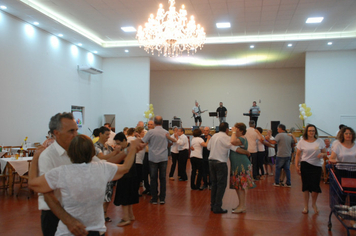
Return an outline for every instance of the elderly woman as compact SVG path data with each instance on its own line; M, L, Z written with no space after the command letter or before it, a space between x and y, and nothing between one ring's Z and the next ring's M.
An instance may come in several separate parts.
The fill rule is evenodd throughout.
M301 175L302 181L302 189L304 197L304 208L302 213L307 214L308 212L309 192L311 192L312 200L312 206L314 210L314 213L318 214L318 209L316 203L318 195L321 191L320 187L320 183L322 167L322 158L327 155L326 153L324 141L318 137L318 133L316 127L310 123L305 129L303 135L303 139L300 140L297 145L297 149L295 165L297 172ZM299 161L301 162L299 167Z
M136 149L139 145L140 139L133 143L123 165L112 164L107 162L97 161L92 161L95 154L95 150L92 140L88 137L84 135L78 135L72 140L68 149L68 154L73 164L61 166L53 169L44 175L37 177L38 169L38 159L43 149L43 147L36 152L33 158L31 168L29 174L29 182L30 188L37 192L42 193L50 192L56 189L62 192L62 203L65 210L71 215L82 222L86 227L81 234L96 235L103 235L106 230L102 203L104 198L106 185L108 181L120 179L124 174L128 172L133 163L136 152ZM57 230L56 235L72 235L67 227L60 221Z
M246 129L246 125L243 123L236 123L232 130L231 143L237 146L233 146L230 151L230 161L231 165L230 182L230 189L235 189L239 200L239 204L236 208L232 209L232 213L238 214L246 212L246 198L247 190L256 187L253 181L252 172L252 165L248 157L251 154L247 151L248 145L247 139L245 137Z

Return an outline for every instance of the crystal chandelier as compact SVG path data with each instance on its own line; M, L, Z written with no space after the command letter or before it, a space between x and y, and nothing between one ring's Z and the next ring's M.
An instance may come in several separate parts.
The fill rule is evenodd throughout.
M188 23L187 18L187 12L184 6L177 13L175 9L175 0L169 0L170 4L169 11L165 12L160 3L156 18L151 14L149 20L145 23L145 27L139 26L136 37L141 47L142 45L147 53L151 52L154 56L154 50L157 50L159 57L162 53L165 56L171 57L181 55L186 49L188 56L191 50L193 50L193 55L197 50L197 48L202 48L206 38L204 28L196 24L193 15Z

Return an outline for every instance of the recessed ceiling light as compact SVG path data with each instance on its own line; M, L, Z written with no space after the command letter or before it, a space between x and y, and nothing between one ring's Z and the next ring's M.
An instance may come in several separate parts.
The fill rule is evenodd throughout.
M231 26L232 25L228 22L224 22L220 23L216 23L216 27L219 28L230 28Z
M58 34L59 37L63 37L63 34Z
M330 45L334 44L331 42L326 43L329 45Z
M250 45L251 50L253 47L254 49L254 45Z
M32 24L36 25L39 25L39 22L35 22Z
M82 43L78 43L78 46L82 46Z
M98 51L94 51L95 54L99 52Z
M0 7L0 8L4 10L8 8L7 7L3 5L1 6Z
M307 19L306 23L321 23L323 21L324 17L311 17Z
M128 53L129 51L130 50L125 50L125 53Z
M292 47L292 44L289 44L286 46L291 47Z
M135 28L130 26L131 27L121 27L121 29L125 32L136 32L136 29Z

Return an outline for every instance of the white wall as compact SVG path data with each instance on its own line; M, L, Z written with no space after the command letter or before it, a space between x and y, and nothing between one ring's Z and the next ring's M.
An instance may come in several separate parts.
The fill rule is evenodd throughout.
M284 124L289 128L296 124L301 125L301 120L299 120L299 104L304 102L304 68L298 69L224 70L175 71L155 71L151 72L151 93L150 100L155 109L155 114L163 115L163 118L171 120L173 116L177 116L181 118L183 122L183 127L191 127L194 123L191 111L194 105L195 99L199 102L202 110L216 111L221 100L228 111L227 121L231 126L236 122L243 122L247 124L249 118L241 114L249 111L252 101L256 100L261 109L261 115L258 121L258 126L265 128L270 128L270 121L279 121ZM213 118L208 117L207 112L202 115L203 125L213 126ZM217 118L214 125L218 125Z
M0 111L1 116L0 129L0 144L11 145L20 145L27 135L30 142L42 142L47 134L50 117L59 112L70 111L72 105L85 106L85 122L83 126L83 133L89 134L88 127L92 128L100 125L101 115L100 107L102 99L100 94L102 75L91 76L82 72L77 73L77 65L84 65L89 64L102 69L102 59L94 55L92 62L88 61L88 52L79 48L76 57L71 51L72 44L59 38L57 47L54 47L51 41L55 37L42 30L28 25L24 22L19 20L0 11L0 39L1 51L0 55L1 87Z
M102 94L103 98L102 109L103 114L116 114L116 133L121 131L125 127L136 127L137 122L140 120L146 121L143 116L144 111L148 110L150 91L149 89L150 85L150 66L149 57L143 58L105 58L103 61L104 68Z
M307 106L311 108L312 116L307 121L308 123L312 123L329 133L335 135L340 123L340 115L351 115L356 116L356 107L354 104L356 100L356 95L355 91L356 85L356 50L351 51L321 52L308 52L306 55L306 62L305 75L306 81L305 98Z

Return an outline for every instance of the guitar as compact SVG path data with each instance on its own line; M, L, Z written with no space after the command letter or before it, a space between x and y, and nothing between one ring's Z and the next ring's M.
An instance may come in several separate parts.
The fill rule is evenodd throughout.
M205 111L209 111L207 110L200 111L200 110L197 112L200 117L201 113L204 113ZM194 112L193 115L191 118L195 117L193 118L197 117L196 116Z

